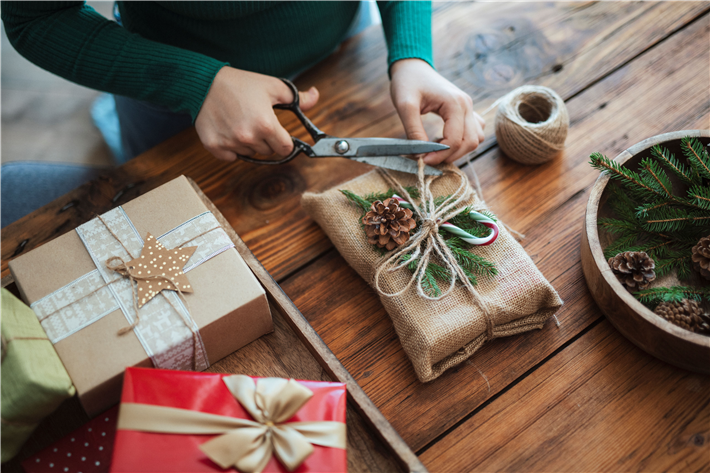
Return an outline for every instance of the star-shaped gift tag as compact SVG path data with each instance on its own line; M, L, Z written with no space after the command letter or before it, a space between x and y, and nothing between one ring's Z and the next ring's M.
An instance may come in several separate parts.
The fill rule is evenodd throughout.
M167 250L155 237L148 233L144 246L139 257L130 261L126 265L133 275L137 283L138 307L142 307L162 290L175 290L179 288L182 293L193 293L192 289L187 278L182 269L197 248L197 246Z

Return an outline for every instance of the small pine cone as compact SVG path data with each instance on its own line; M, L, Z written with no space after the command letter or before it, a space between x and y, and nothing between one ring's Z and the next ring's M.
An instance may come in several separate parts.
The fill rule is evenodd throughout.
M704 327L703 311L696 300L683 299L679 302L662 302L655 308L654 312L670 322L689 331L696 332L702 332Z
M398 201L393 198L388 198L383 202L377 201L372 204L371 208L362 219L368 238L368 243L376 245L389 251L400 245L404 244L409 238L409 233L416 225L415 221L412 217L412 211L408 209L400 207Z
M629 251L620 253L608 260L609 265L619 281L631 291L636 290L641 290L647 288L652 281L656 279L655 270L655 261L644 252L633 252Z
M698 243L692 248L692 257L691 257L695 270L699 272L704 278L710 280L710 236L708 236L700 239Z

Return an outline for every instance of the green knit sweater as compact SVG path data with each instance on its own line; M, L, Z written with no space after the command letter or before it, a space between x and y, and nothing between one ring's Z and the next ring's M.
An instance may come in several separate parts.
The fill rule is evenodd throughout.
M118 2L123 27L105 18L83 2L66 1L24 2L2 1L0 13L10 42L25 57L42 68L81 85L162 105L176 112L187 112L195 119L217 72L224 65L279 77L288 77L330 54L343 39L357 11L358 2L266 2L256 1L234 2L184 2L130 1ZM432 64L431 29L431 6L429 2L395 2L378 2L389 53L388 64L403 58L420 58Z

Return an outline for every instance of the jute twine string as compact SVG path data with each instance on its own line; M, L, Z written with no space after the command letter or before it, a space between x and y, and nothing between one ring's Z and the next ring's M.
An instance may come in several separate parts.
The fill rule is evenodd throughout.
M444 298L454 290L457 278L461 281L485 316L488 339L493 337L494 324L487 304L476 290L456 260L455 256L439 233L439 225L466 210L465 202L473 195L465 175L460 174L461 182L456 191L437 206L430 188L435 176L424 177L424 160L420 158L418 162L418 186L422 205L417 205L407 191L389 172L382 168L378 168L384 179L411 204L421 223L419 231L389 257L379 263L375 269L373 285L379 295L385 297L393 297L401 295L414 284L418 295L424 299L434 301ZM425 270L432 255L436 255L448 270L449 280L447 289L438 296L434 297L427 295L422 286ZM394 272L408 265L410 260L418 260L416 268L408 282L401 290L391 293L386 291L381 287L380 278L384 272ZM409 259L399 262L404 255L411 255Z
M547 162L563 151L569 125L569 116L563 100L554 90L541 86L526 85L517 88L497 100L485 113L498 105L495 121L495 131L497 140L502 150L512 159L522 164L531 165Z
M1 341L1 345L2 353L0 358L0 362L4 362L8 349L10 343L17 340L36 340L49 341L48 337L12 337L7 339L3 336L0 335ZM0 422L3 424L21 427L34 425L35 422L20 421L16 420L11 421L4 418L0 417Z

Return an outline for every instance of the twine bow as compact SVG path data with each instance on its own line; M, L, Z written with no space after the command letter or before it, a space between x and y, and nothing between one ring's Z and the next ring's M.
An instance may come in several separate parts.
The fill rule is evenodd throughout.
M456 191L437 206L431 188L435 176L424 176L424 160L420 158L418 164L418 188L421 198L421 205L416 205L406 189L384 169L377 168L386 181L411 204L412 209L419 219L420 225L418 232L389 256L377 265L373 279L373 286L380 296L393 297L403 295L414 283L419 296L427 300L435 301L444 298L454 290L457 279L461 281L485 316L489 340L493 335L493 322L487 305L470 281L458 263L453 253L439 232L439 227L466 209L465 203L472 197L473 191L468 184L468 179L463 173L455 171L445 171L459 176L460 183ZM422 284L429 261L435 255L442 262L449 276L447 289L438 296L429 296L424 290ZM382 286L381 277L383 273L396 271L409 265L412 261L416 261L417 265L410 279L403 288L395 292L387 292Z
M255 420L250 420L171 407L132 403L122 403L119 414L118 429L177 434L223 434L199 446L201 451L222 468L234 467L245 473L260 473L265 467L273 453L290 472L294 470L314 451L313 444L335 448L346 449L346 427L344 423L330 421L286 422L314 395L310 390L293 379L271 378L261 378L256 381L244 375L233 375L222 378L231 393Z

